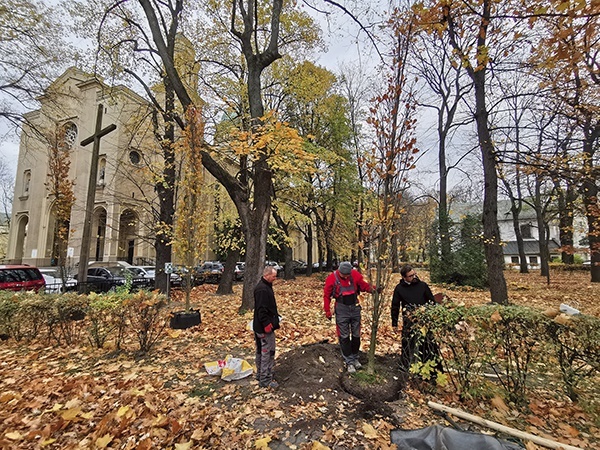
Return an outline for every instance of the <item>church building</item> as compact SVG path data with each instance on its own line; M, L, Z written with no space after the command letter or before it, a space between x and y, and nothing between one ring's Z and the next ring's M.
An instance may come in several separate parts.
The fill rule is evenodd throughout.
M70 68L50 86L39 100L41 105L38 110L27 113L22 131L6 261L13 263L22 263L39 266L57 265L58 251L57 241L56 198L49 190L53 167L50 163L50 149L56 145L70 163L68 178L73 182L74 201L68 222L67 265L73 267L79 262L86 209L92 208L91 237L89 241L89 260L111 262L122 260L134 264L148 264L154 261L154 236L152 211L156 201L150 167L159 164L156 142L152 133L148 103L133 91L123 86L109 86L99 79L76 68ZM94 136L100 104L103 108L101 129L114 124L116 129L100 138L94 201L92 205L87 205L88 191L94 143L82 147L82 141Z

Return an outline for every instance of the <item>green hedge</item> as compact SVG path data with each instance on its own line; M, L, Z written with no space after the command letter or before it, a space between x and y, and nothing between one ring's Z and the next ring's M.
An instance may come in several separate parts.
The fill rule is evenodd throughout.
M166 309L166 297L156 292L140 291L133 293L118 291L113 293L81 295L75 293L53 294L38 294L30 292L14 292L0 291L0 334L18 341L42 340L54 345L77 345L86 341L96 347L101 348L111 339L116 349L120 348L124 338L129 333L138 343L137 350L144 353L149 352L162 336L168 320Z
M553 380L559 377L565 393L574 401L583 393L579 386L586 381L588 386L598 386L594 377L600 376L600 318L583 315L572 316L558 315L552 318L537 309L521 306L488 305L471 307L448 305L439 305L418 309L414 314L422 333L431 331L441 348L444 367L452 384L463 397L473 397L495 388L503 390L507 399L518 404L526 404L528 390L540 388L541 380Z

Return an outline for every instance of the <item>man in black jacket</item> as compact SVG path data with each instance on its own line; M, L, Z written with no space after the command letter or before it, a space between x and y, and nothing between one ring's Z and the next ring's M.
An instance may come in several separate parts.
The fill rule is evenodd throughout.
M271 388L275 388L279 385L273 378L273 371L275 355L275 335L274 331L280 327L276 302L272 286L273 282L277 276L277 270L271 266L266 266L263 272L263 276L255 288L254 293L255 304L254 309L253 329L255 334L256 350L256 355L255 360L257 371L257 377L260 387Z
M423 363L432 360L437 360L434 367L437 371L441 372L442 368L439 358L439 348L430 332L423 337L419 329L415 329L414 323L411 317L411 312L420 306L432 304L438 301L427 284L419 280L413 267L405 264L400 271L402 279L394 290L391 309L392 328L397 329L400 308L402 311L402 350L400 366L402 371L408 371L412 363L417 359Z

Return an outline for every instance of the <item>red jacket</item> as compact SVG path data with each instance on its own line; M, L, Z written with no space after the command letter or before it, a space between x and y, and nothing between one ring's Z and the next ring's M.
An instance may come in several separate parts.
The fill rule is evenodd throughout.
M336 283L336 271L340 282L340 286L349 286L351 282L350 278L345 279L340 276L338 271L336 270L329 275L326 279L324 289L324 295L323 300L325 314L329 317L331 316L331 300L336 298L339 292L334 292ZM357 289L357 295L361 292L373 292L376 287L368 283L363 279L362 274L358 271L353 269L351 272L351 276Z

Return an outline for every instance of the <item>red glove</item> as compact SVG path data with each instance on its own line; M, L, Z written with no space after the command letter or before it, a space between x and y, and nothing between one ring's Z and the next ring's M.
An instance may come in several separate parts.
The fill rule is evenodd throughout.
M271 333L273 331L273 327L272 323L270 323L264 328L266 334L267 333Z
M326 318L330 320L331 320L332 316L332 314L330 310L326 310L328 311L325 311Z

